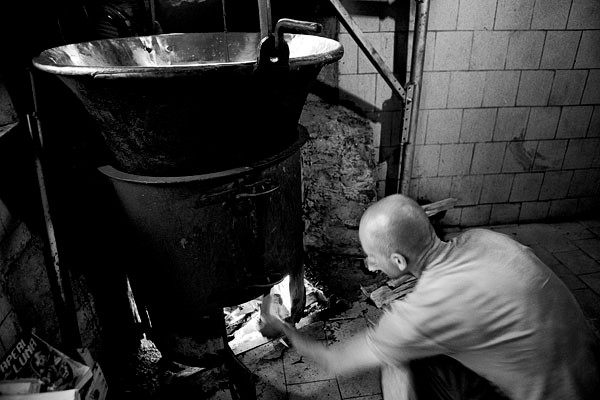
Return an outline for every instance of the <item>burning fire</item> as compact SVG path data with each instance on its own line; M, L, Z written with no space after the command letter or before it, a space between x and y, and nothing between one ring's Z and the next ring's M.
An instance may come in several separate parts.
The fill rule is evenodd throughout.
M224 308L225 320L228 335L230 340L229 345L232 350L236 355L252 349L270 341L259 332L260 310L262 302L262 296L234 307ZM270 293L278 302L274 302L273 306L277 314L283 319L289 317L292 303L289 287L290 278L287 275L281 282L271 288ZM304 282L307 300L306 307L325 301L325 297L322 292L305 279Z

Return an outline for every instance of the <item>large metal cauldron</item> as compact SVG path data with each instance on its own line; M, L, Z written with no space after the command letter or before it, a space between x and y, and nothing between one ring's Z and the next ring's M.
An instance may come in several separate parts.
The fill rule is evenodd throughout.
M267 292L271 286L289 273L298 286L290 288L298 310L304 307L302 243L300 148L304 141L302 136L294 144L273 156L247 167L228 170L219 173L165 178L135 175L121 172L107 165L99 170L109 177L122 207L132 228L132 243L140 243L146 256L130 273L148 309L153 328L153 337L161 351L173 359L192 365L223 346L220 340L224 324L222 308L243 303Z
M272 56L265 45L273 36L261 41L259 33L187 33L111 39L67 45L46 50L32 61L38 69L58 76L76 95L97 124L113 159L112 165L99 168L111 182L131 229L132 253L140 256L140 262L129 271L132 284L149 311L154 339L162 353L168 357L190 365L201 364L204 356L222 348L223 321L222 306L241 304L263 293L286 274L291 274L292 314L297 315L304 306L301 199L300 148L304 140L297 125L309 88L324 65L340 60L344 48L336 41L319 36L284 33L274 35L277 58Z
M289 63L282 65L259 63L260 33L187 33L111 39L66 45L46 50L32 61L38 69L57 75L74 92L97 123L114 159L115 167L129 173L157 176L193 175L225 170L255 162L285 149L297 139L296 128L309 88L324 65L339 60L344 52L338 41L313 35L283 34L289 49Z

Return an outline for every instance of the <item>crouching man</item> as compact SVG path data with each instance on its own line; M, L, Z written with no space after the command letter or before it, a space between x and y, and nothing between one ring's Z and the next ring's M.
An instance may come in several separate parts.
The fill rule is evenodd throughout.
M505 235L484 229L472 229L446 242L439 240L422 207L404 195L391 195L372 205L361 218L359 237L369 270L383 272L393 279L409 273L419 279L412 293L392 303L375 326L339 345L327 347L301 334L291 325L272 315L263 315L263 335L285 334L298 352L335 374L342 375L380 367L382 372L382 392L385 400L424 399L490 399L537 400L600 399L600 373L598 357L598 342L575 299L563 283L531 250ZM267 311L270 299L264 299Z

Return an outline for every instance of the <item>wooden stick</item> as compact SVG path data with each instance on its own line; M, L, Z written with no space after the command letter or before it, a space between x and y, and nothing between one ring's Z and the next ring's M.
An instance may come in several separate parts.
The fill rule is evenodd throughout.
M439 201L421 206L427 215L430 217L443 211L450 209L454 207L458 200L459 199L453 198L448 198Z

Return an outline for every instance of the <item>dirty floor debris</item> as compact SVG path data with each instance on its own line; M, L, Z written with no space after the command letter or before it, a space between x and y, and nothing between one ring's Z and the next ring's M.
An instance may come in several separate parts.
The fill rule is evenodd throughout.
M326 373L279 340L266 341L262 343L255 342L240 351L238 357L255 376L257 400L295 400L320 399L341 400L351 399L362 400L382 400L378 370L349 377L334 376ZM556 272L571 290L596 333L600 334L600 219L542 224L538 223L528 224L493 226L489 228L509 235L524 244L530 246L543 261ZM298 326L310 335L328 345L343 341L376 321L382 311L360 289L353 286L353 292L343 311L325 314L317 310L303 319ZM225 385L221 385L208 398L212 400L230 400L231 396ZM157 374L159 363L146 362L146 375ZM156 350L147 344L146 352L156 355ZM459 231L447 232L446 237L457 235Z

